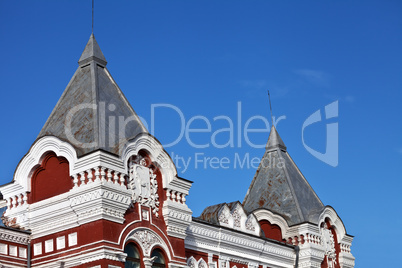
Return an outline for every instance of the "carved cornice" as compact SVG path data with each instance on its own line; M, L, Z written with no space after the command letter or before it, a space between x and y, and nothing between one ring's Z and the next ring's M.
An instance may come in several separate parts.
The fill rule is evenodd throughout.
M243 260L245 262L249 263L254 261L257 259L267 261L267 266L269 262L274 260L288 265L293 264L295 256L294 249L284 245L280 245L276 243L270 242L264 239L215 226L208 225L198 222L192 222L187 231L187 236L185 242L187 248L221 255L224 254L229 259Z
M79 187L72 190L72 193L69 197L70 205L73 210L78 216L78 222L81 224L101 219L105 219L120 223L124 223L124 215L131 203L131 192L118 184L110 183L101 180L97 181L96 180L88 184Z
M20 232L11 230L4 228L0 228L0 240L17 243L25 245L29 244L30 238L29 234L25 234Z
M106 249L100 249L90 254L81 260L82 265L83 264L99 260L104 259L124 262L126 257L126 254L122 252L119 252Z
M192 220L192 212L187 206L187 205L170 200L166 200L163 207L162 211L164 219L166 223L167 228L167 232L169 236L176 237L181 239L185 239L186 235L186 229L190 224Z

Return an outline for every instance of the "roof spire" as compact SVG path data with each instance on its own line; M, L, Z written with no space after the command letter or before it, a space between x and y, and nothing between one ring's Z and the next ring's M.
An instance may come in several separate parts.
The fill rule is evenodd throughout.
M270 102L272 125L267 144L266 145L266 150L243 202L243 206L247 213L251 213L256 210L263 208L279 214L285 218L289 225L298 224L307 221L317 223L320 214L324 207L321 201L302 174L288 153L285 145L278 133L273 123L272 107ZM270 100L270 97L268 90L268 96Z
M92 33L86 46L79 60L79 66L70 81L38 136L40 138L46 136L54 136L62 140L70 143L76 149L78 158L79 157L97 150L102 150L116 155L120 155L127 141L141 134L148 134L147 130L129 103L109 72L106 67L107 62ZM124 120L123 123L111 121L111 118L120 118Z
M94 31L94 0L92 0L92 35Z
M282 151L286 151L287 147L285 145L283 141L279 135L274 125L272 125L266 148L267 151L278 148L284 150Z
M80 66L86 65L88 63L92 61L96 61L99 65L106 66L107 62L95 38L93 33L92 33L86 46L78 62Z
M279 148L285 151L286 151L286 147L284 143L280 137L274 125L274 121L273 117L272 108L269 90L267 90L268 94L270 110L271 118L271 122L272 124L270 133L266 147L267 150Z
M273 117L272 108L270 96L269 90L267 90L268 94L269 102L270 109L271 119L272 126L274 126L274 122Z

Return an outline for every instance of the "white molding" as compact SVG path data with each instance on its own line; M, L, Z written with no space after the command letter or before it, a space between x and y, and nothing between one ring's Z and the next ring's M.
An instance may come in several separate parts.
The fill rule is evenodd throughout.
M253 213L255 216L258 222L262 220L266 220L270 222L272 224L278 225L280 228L282 233L282 237L283 239L287 239L289 230L289 225L288 225L286 220L281 216L277 214L275 214L268 210L263 208L261 209L255 210Z
M263 238L229 229L204 223L193 221L187 231L187 236L185 240L185 245L186 249L191 249L200 252L217 255L219 256L219 267L223 268L222 264L222 260L241 260L245 264L253 264L257 262L268 267L284 267L293 268L295 257L294 249L284 244L275 243Z
M30 235L27 233L23 233L18 231L14 231L9 229L3 228L1 228L0 235L0 240L16 243L20 244L27 245L30 240Z
M68 246L70 247L74 246L78 244L78 241L77 232L72 233L68 234Z
M27 266L27 265L22 263L18 263L14 261L11 261L2 259L0 262L0 267L3 268L26 268ZM15 259L11 257L9 257L11 256L6 256L8 260L9 259ZM25 260L22 261L26 262Z
M152 162L157 162L162 173L163 187L164 188L169 186L170 182L174 180L177 176L177 171L175 166L173 162L160 143L152 136L144 133L139 135L133 140L125 145L121 155L121 159L125 162L133 155L138 155L140 150L144 150L148 153L150 158ZM124 166L126 175L128 173L128 166L125 164Z
M60 236L56 238L56 246L57 250L63 249L66 248L66 239L64 235L62 236Z
M143 227L139 227L132 230L128 233L124 239L123 247L128 241L135 241L141 249L144 257L150 257L152 249L156 246L160 246L168 257L169 261L173 259L170 253L169 247L161 237L154 231L148 228Z
M186 230L192 220L192 212L187 206L173 201L168 199L169 200L165 200L162 210L162 212L165 222L166 222L167 232L169 236L176 237L181 239L185 239L186 235Z
M61 156L67 159L69 163L70 174L73 174L74 165L77 160L77 155L75 150L72 145L57 138L52 136L45 136L34 143L27 154L23 158L19 164L15 172L13 184L17 184L21 186L24 192L31 192L31 186L30 182L33 168L41 162L45 153L50 151L55 153L59 157ZM9 193L6 189L7 185L0 188L0 190L3 194L5 198L9 198Z
M33 246L33 256L37 256L42 254L42 242L38 242L40 243L35 243Z
M104 259L108 260L119 261L124 262L125 260L126 254L122 252L117 249L104 246L99 247L90 249L75 253L76 254L66 256L62 256L58 258L38 263L35 264L34 268L59 268L63 263L63 267L68 268L76 267L85 264L95 261Z
M101 151L96 151L78 159L74 166L74 167L70 175L76 174L82 172L87 171L89 167L97 167L101 166L107 169L111 169L121 173L127 174L124 162L119 158L115 156L105 152Z
M8 253L8 244L0 243L0 254L7 255Z
M207 264L203 258L200 258L197 265L197 268L209 268L208 264Z
M196 268L197 263L196 259L192 256L188 258L187 261L187 266L190 268Z
M22 258L26 259L27 257L27 248L23 247L19 247L18 250L18 255L21 259Z
M321 226L322 223L324 223L326 218L329 218L330 222L330 223L335 229L337 236L338 242L340 243L344 238L346 234L346 230L342 222L342 221L336 212L332 207L331 207L326 206L324 210L320 215L319 217L318 226Z
M46 240L45 243L45 253L48 253L54 251L54 240L52 239L48 239L50 240Z
M88 184L72 189L68 197L70 206L76 214L78 223L82 224L101 219L105 219L122 224L125 220L124 215L131 203L131 192L124 187L111 183L99 181L95 181Z

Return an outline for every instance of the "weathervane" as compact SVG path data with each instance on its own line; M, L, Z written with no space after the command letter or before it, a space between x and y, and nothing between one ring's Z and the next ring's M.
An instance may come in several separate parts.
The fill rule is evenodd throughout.
M272 127L274 124L273 115L272 111L272 107L271 102L269 90L267 90L268 94L269 102L270 109L271 119Z

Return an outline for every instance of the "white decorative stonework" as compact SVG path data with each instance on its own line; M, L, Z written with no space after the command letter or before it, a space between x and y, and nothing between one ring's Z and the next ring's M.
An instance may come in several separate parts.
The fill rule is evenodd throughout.
M206 263L204 259L200 258L200 260L198 262L198 268L208 268L208 264Z
M30 239L29 238L29 234L27 233L23 233L7 229L2 229L0 233L0 240L2 240L17 243L27 245Z
M331 230L328 229L326 225L323 225L325 226L321 228L321 243L324 248L326 257L327 258L328 268L332 268L335 266L336 262L336 254L334 237Z
M7 255L8 250L7 249L7 244L0 243L0 254L2 254Z
M252 232L255 232L257 224L256 219L255 221L255 217L249 217L246 222L246 229Z
M34 256L41 255L42 253L42 243L40 242L33 245Z
M58 250L60 249L64 249L66 244L65 243L65 236L60 236L62 237L57 237L56 241L56 245Z
M129 174L128 187L132 192L132 202L134 203L139 202L141 205L150 207L157 218L159 215L159 197L157 192L158 188L156 176L152 168L147 167L147 163L145 159L140 157L133 158L129 162Z
M219 216L219 222L223 224L229 224L228 213L221 213Z
M206 262L203 258L201 258L197 261L192 255L191 257L187 259L187 266L190 268L209 268L208 264Z
M150 255L150 251L155 244L160 244L161 242L160 238L151 232L147 230L141 230L134 233L133 236L140 244L140 245L143 249L146 255Z
M77 232L73 233L72 233L68 235L68 245L69 247L74 246L78 244L77 241Z
M220 267L221 268L225 268L229 267L229 261L225 259L219 259Z
M218 215L218 219L219 225L233 229L243 232L259 236L261 228L256 218L252 213L247 216L242 206L239 202L235 202L237 203L225 204L219 209ZM230 210L229 204L232 208Z
M215 267L224 268L233 268L229 266L230 262L235 262L239 268L252 268L262 263L266 267L293 267L295 258L295 253L294 249L284 244L280 246L276 243L257 236L235 230L214 225L207 224L203 222L193 221L187 230L187 236L185 240L185 245L186 249L195 250L199 252L204 252L209 254L213 252L220 252L218 263ZM212 258L209 262L209 268L211 268ZM258 264L256 261L258 258ZM280 259L280 265L278 261Z
M225 204L220 210L218 213L218 217L219 223L220 225L228 227L233 228L233 218L230 211L229 207Z
M54 249L53 243L53 239L49 239L51 240L46 240L45 243L45 253L52 252Z
M193 256L192 255L189 259L188 257L187 263L188 267L191 268L196 268L196 266L197 262Z
M149 221L149 214L147 210L142 210L142 219L148 221Z
M22 258L27 258L27 248L19 247L19 257Z
M232 215L234 222L234 227L237 228L241 228L241 218L242 218L240 214L239 209L235 209L232 213Z

